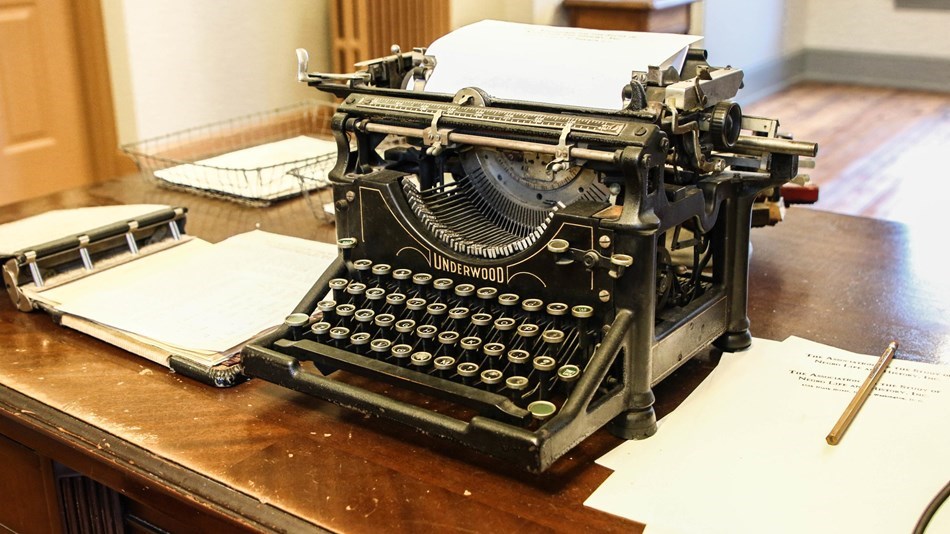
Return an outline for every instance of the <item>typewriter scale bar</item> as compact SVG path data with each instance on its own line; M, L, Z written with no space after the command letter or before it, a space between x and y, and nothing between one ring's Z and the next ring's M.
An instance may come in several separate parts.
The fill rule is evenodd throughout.
M466 106L453 104L402 99L391 97L367 96L353 96L355 106L369 110L399 112L433 117L440 111L442 118L450 118L517 126L546 128L554 130L562 130L568 126L572 130L589 132L598 134L616 136L620 135L629 124L624 122L575 116L541 113L477 106Z

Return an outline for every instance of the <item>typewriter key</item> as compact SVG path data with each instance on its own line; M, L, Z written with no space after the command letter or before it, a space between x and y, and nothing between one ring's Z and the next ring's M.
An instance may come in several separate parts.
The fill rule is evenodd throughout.
M359 307L363 306L364 294L367 288L365 284L357 282L351 282L346 288L346 293L349 299L348 302L353 305Z
M589 330L589 320L593 315L593 307L585 305L576 305L571 310L572 316L576 318L580 351L581 354L585 360L590 358L594 349Z
M497 338L499 342L505 345L510 345L512 340L512 334L516 324L516 320L510 317L502 317L494 320L494 328L497 333Z
M385 313L389 313L398 316L403 313L406 299L406 295L401 293L388 293L385 298L386 304L382 310Z
M410 364L417 369L421 371L428 369L432 362L433 358L431 353L421 351L410 354Z
M421 325L424 318L424 313L427 302L421 298L415 297L406 300L405 305L407 312L406 318L414 320Z
M544 421L553 415L557 410L556 405L548 401L543 400L539 400L530 403L527 408L534 418L539 421Z
M462 350L462 361L469 362L474 362L479 360L479 350L482 344L482 339L476 336L469 336L461 339L459 343Z
M512 368L515 374L526 374L528 370L527 367L527 363L530 358L530 353L524 350L515 349L509 351L507 355L508 361L512 364Z
M441 328L444 326L444 321L447 311L447 307L445 304L436 302L426 305L426 313L425 322Z
M385 289L378 287L374 287L366 290L365 293L366 305L374 308L378 308L383 301L386 295Z
M516 331L517 337L515 343L516 348L524 350L530 353L536 353L536 339L540 330L536 324L529 323L525 323L517 327Z
M370 327L372 324L374 319L375 313L372 309L364 308L355 311L354 314L355 323L354 332L365 332L371 335Z
M422 298L428 298L429 287L432 281L432 275L427 273L416 273L411 277L415 296Z
M466 334L473 335L483 338L487 337L490 332L493 321L493 317L489 313L480 312L471 316L472 329L471 327Z
M454 284L454 280L447 278L440 278L434 280L432 284L435 290L434 295L435 302L440 302L448 304L450 301L452 288Z
M475 286L471 284L460 284L455 286L456 302L458 306L466 306L469 302L469 298L474 294L475 290Z
M522 400L524 394L530 383L527 377L519 375L513 375L515 376L510 376L505 379L505 385L509 398L517 403Z
M457 373L461 378L463 384L468 385L473 385L475 377L479 374L480 368L478 364L473 362L463 362L458 364L456 369Z
M329 331L332 327L329 322L321 321L311 325L311 331L314 335L317 341L321 343L325 343L328 341L329 337L328 338Z
M557 364L554 358L547 356L538 356L533 359L532 363L534 368L538 372L539 394L539 398L543 400L549 397L551 386L551 379Z
M396 344L391 346L390 352L395 361L396 364L404 367L410 363L409 360L413 350L412 346L407 344Z
M338 327L330 328L329 334L332 345L338 348L344 348L346 342L350 336L350 329L345 327Z
M390 278L392 267L388 264L376 264L372 266L371 272L373 276L372 283L380 286L388 290L391 286L391 276Z
M440 345L436 352L436 356L449 355L456 353L454 348L460 336L457 332L451 331L443 331L438 334L437 339Z
M456 307L449 310L448 314L449 316L449 320L447 328L455 331L462 332L466 330L469 324L468 318L469 316L469 309L465 307Z
M555 302L547 305L546 310L548 317L547 325L557 329L563 329L565 326L564 321L569 311L568 305L560 302Z
M334 311L337 304L336 301L330 300L324 300L317 303L317 310L321 311L322 316L321 317L323 321L332 322L334 319Z
M350 344L353 351L359 354L365 355L367 352L371 338L370 334L365 332L359 332L350 335Z
M490 314L492 313L496 313L495 306L498 290L493 287L483 287L476 290L476 295L479 300L479 311Z
M511 293L505 293L498 296L498 303L501 305L502 309L505 313L509 313L513 315L514 309L519 303L520 298L517 294Z
M351 304L341 304L336 306L335 312L339 320L338 326L342 326L348 328L352 327L352 322L353 316L356 310L355 306Z
M354 269L356 270L358 280L364 284L369 282L369 276L373 263L370 259L360 259L353 262Z
M302 338L310 319L309 315L302 313L293 313L285 318L284 325L288 327L290 337L295 341L302 339Z
M389 356L392 344L388 339L383 339L375 339L370 342L371 355L377 359L384 360Z
M409 289L409 281L412 276L412 271L404 268L392 270L392 277L396 285L397 291L401 293L406 293Z
M395 321L395 317L391 314L383 314L377 314L374 319L375 328L373 333L377 336L386 336Z
M502 372L496 369L488 369L481 371L480 376L481 383L490 391L497 391L498 388L504 376Z
M485 360L485 365L490 369L496 369L500 367L500 365L498 361L505 351L505 345L495 342L488 343L483 346L483 350L486 357Z
M433 366L439 376L446 378L450 377L456 365L456 359L450 356L441 356L433 359Z
M416 340L411 335L416 327L415 321L408 319L395 321L394 328L397 332L396 343L403 343L411 345L415 343Z
M579 366L571 364L560 366L557 372L557 378L560 385L560 388L565 395L570 395L575 385L581 374L581 370Z
M545 346L542 350L545 353L557 359L563 347L563 343L566 337L563 331L554 329L544 330L542 334L542 340Z
M341 278L330 279L328 283L329 288L332 290L332 299L339 303L340 302L346 302L345 290L349 282L345 279Z
M420 340L420 347L423 351L430 352L434 351L433 340L438 330L434 325L421 325L416 328L415 334Z

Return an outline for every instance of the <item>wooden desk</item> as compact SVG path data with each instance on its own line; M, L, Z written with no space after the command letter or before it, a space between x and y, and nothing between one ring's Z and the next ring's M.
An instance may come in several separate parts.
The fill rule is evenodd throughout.
M17 468L0 470L0 503L7 503L8 526L24 531L51 532L60 529L53 475L61 464L118 491L130 526L147 531L146 523L175 531L257 530L378 532L453 531L640 531L640 526L584 507L582 503L610 472L592 462L620 441L601 430L542 475L528 475L446 442L430 438L385 421L369 419L262 381L252 381L230 389L215 389L169 373L166 369L82 334L56 326L47 314L17 312L7 299L0 300L0 435L0 460ZM928 258L933 243L899 225L794 207L778 227L754 229L750 311L754 336L778 339L794 334L854 351L876 354L892 336L901 341L900 358L950 363L949 285L939 261ZM331 239L333 227L318 224L302 201L291 201L263 210L156 188L135 177L4 207L0 214L1 223L53 208L148 201L189 206L188 232L212 241L255 227L314 239ZM670 412L716 364L718 354L711 353L690 362L656 388L659 415Z
M690 5L697 0L563 0L563 6L567 10L569 26L595 29L672 33L688 34L690 22Z

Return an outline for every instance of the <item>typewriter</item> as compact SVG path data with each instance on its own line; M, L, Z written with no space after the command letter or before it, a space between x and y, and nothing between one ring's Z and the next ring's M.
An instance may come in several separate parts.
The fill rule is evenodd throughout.
M761 206L781 201L780 188L798 177L799 157L814 157L818 146L779 133L777 120L744 115L734 98L742 84L742 70L709 66L703 49L689 49L682 67L632 72L628 85L616 89L624 108L613 111L496 98L475 86L452 94L421 91L434 65L424 48L403 53L394 47L392 55L359 64L357 73L344 75L309 73L307 52L298 49L298 80L341 99L332 125L339 152L331 177L340 256L281 327L247 345L242 355L246 374L362 412L394 420L431 435L449 439L532 472L541 472L602 426L625 439L645 438L657 431L652 387L710 344L729 352L750 346L747 294L752 213Z

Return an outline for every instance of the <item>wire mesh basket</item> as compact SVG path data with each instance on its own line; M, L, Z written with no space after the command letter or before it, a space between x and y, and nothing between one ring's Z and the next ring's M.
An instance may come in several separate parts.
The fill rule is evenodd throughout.
M336 161L336 146L331 133L330 122L336 107L329 103L308 100L289 106L227 120L121 146L124 153L133 158L145 179L163 186L255 206L266 206L276 201L306 193L316 215L321 220L333 219L322 207L332 200L327 174Z

